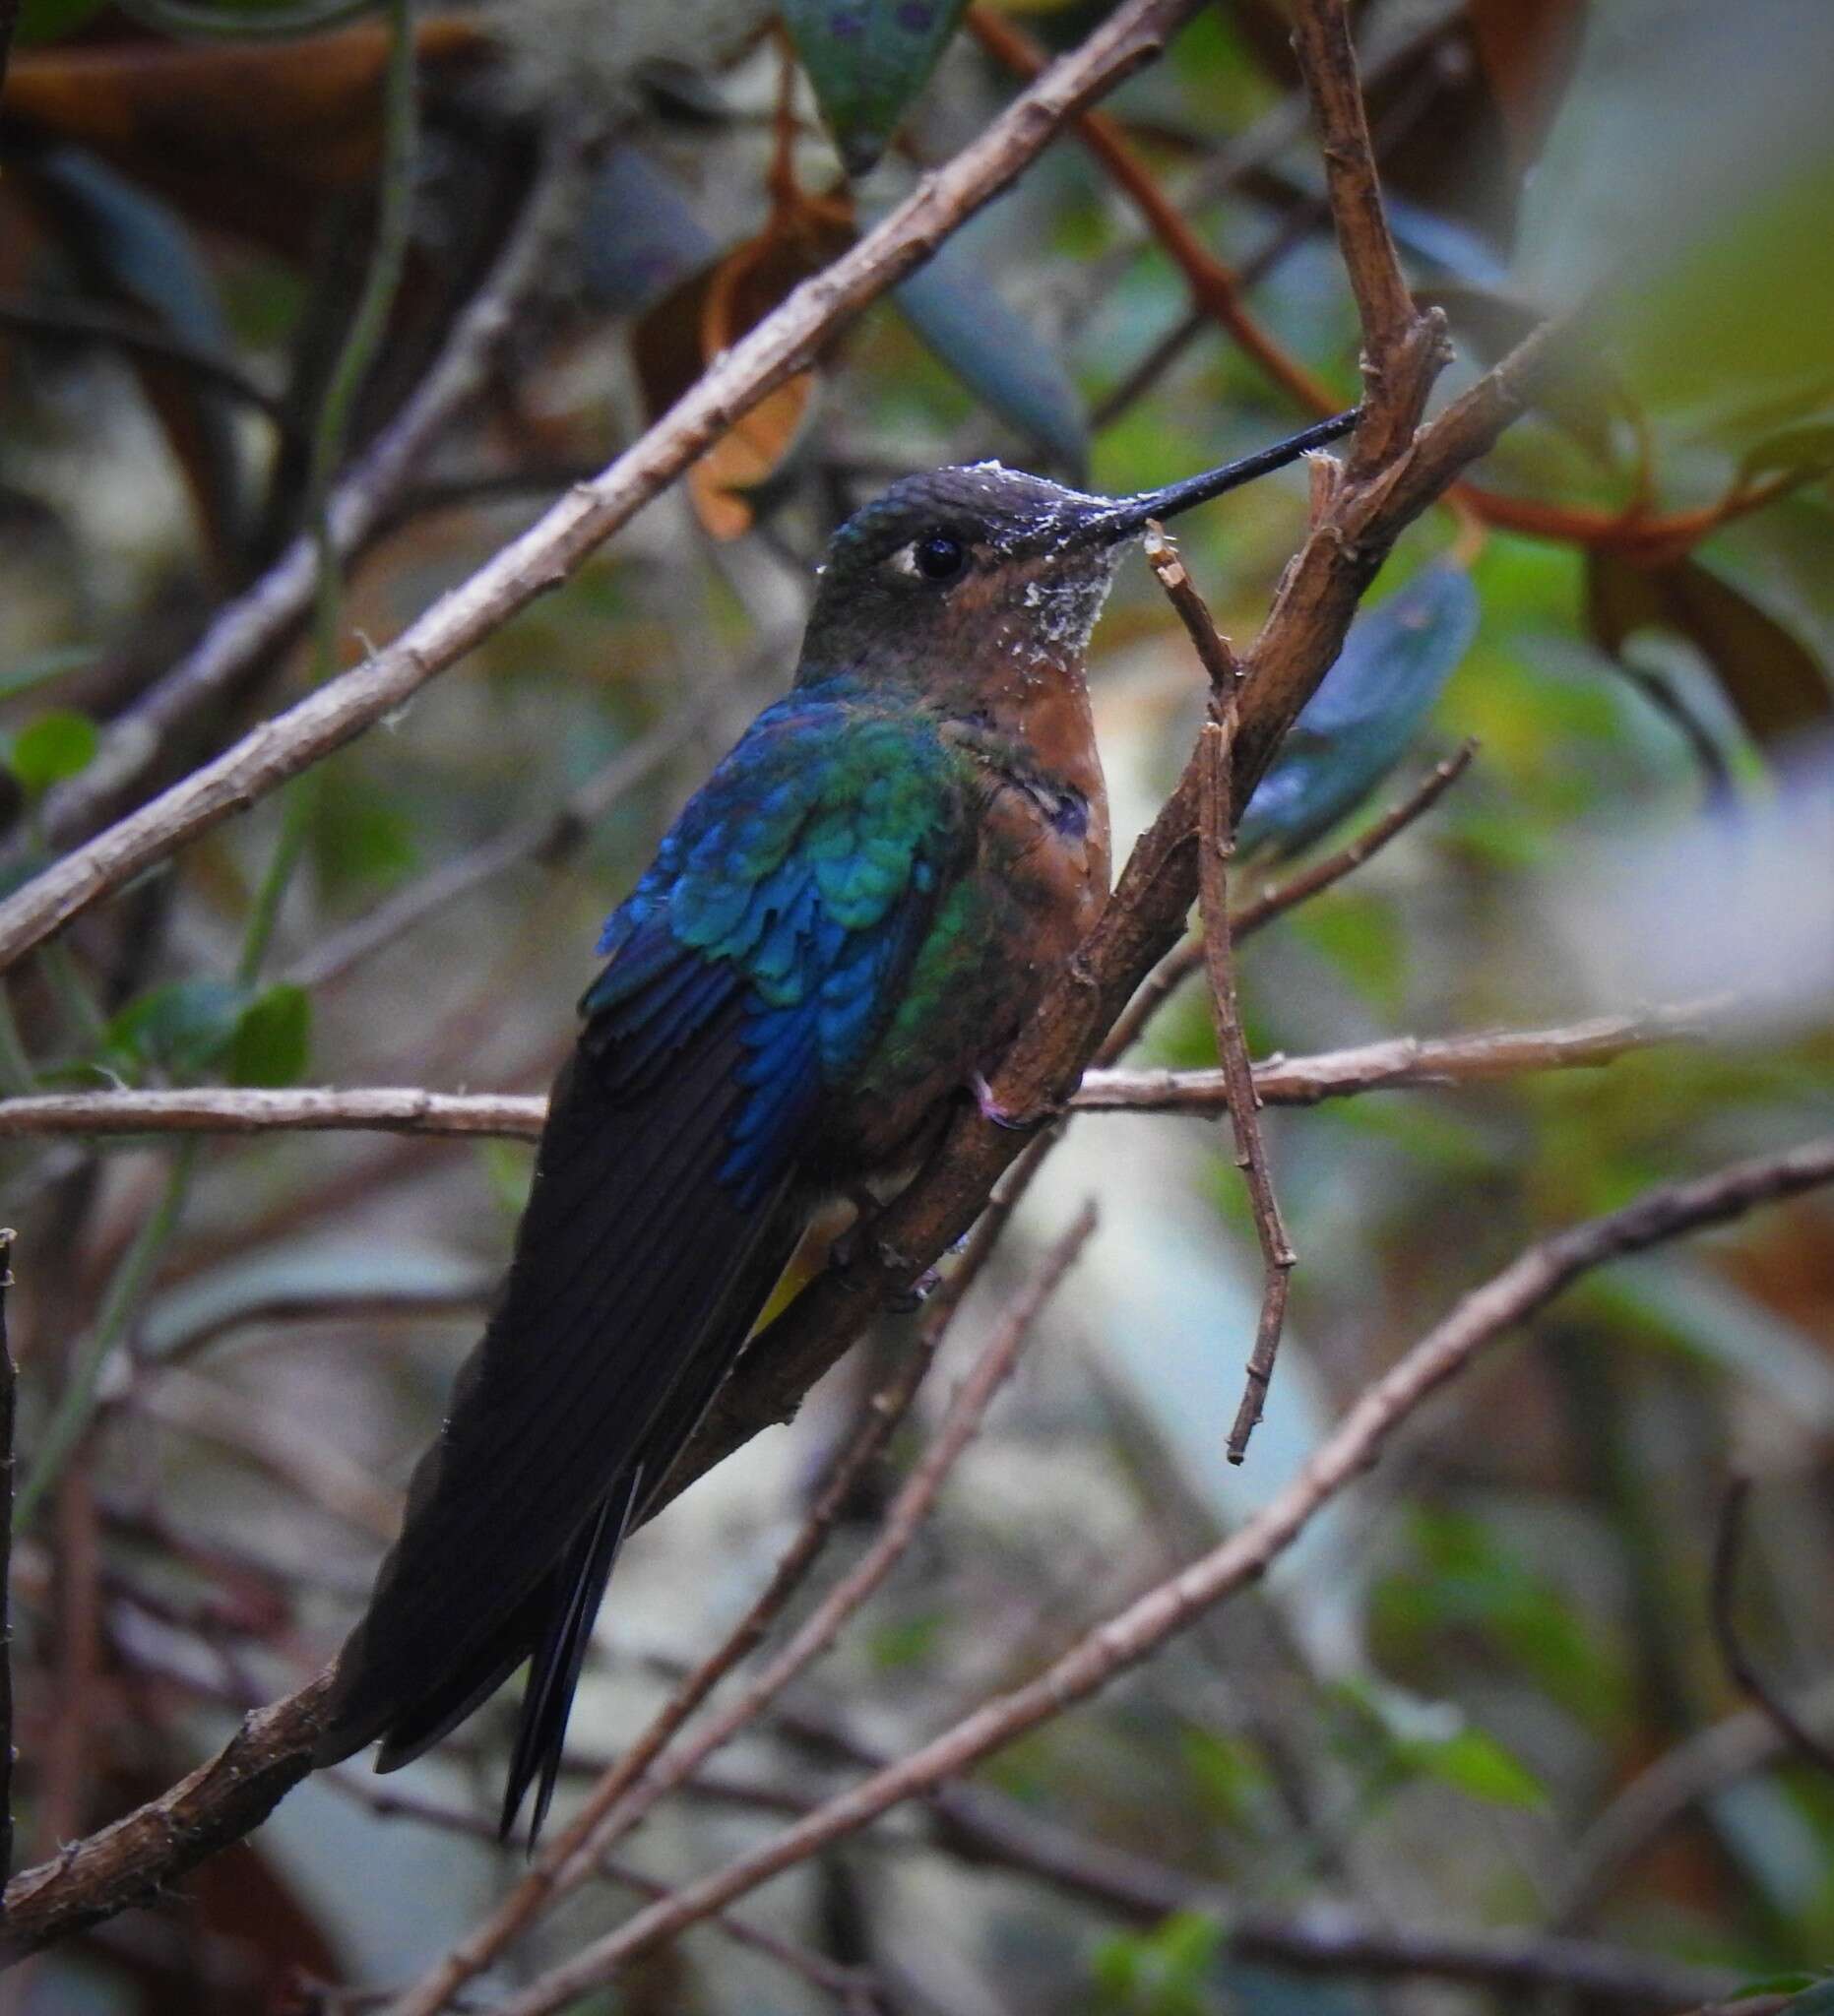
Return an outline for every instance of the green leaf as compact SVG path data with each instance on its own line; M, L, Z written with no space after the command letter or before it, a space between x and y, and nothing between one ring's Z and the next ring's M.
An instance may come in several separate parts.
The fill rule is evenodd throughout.
M11 769L30 792L38 793L81 773L94 758L97 745L97 729L87 716L64 710L54 710L38 716L20 731L13 744Z
M1483 1731L1473 1728L1441 1741L1410 1746L1412 1760L1426 1774L1486 1802L1522 1808L1540 1808L1547 1803L1546 1790L1537 1778L1508 1750Z
M965 10L967 0L785 0L784 19L850 175L862 176L878 162L910 103L928 79Z
M306 989L290 983L277 983L247 1005L235 1023L229 1053L229 1073L235 1085L255 1087L281 1087L297 1083L305 1072L309 1055L311 1005Z
M1783 429L1760 442L1745 455L1739 467L1740 479L1746 480L1780 471L1810 476L1834 470L1834 420L1822 420Z
M213 1065L229 1051L249 997L245 987L218 977L201 977L161 985L133 1001L108 1024L108 1045L136 1062L185 1074Z

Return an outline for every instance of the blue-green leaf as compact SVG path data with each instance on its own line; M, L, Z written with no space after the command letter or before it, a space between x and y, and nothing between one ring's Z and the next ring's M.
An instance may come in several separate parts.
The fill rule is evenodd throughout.
M858 177L874 167L908 107L930 75L966 8L966 0L786 0L783 15L848 171Z
M218 977L201 977L161 985L137 998L115 1016L108 1027L108 1045L134 1061L182 1073L194 1072L218 1061L229 1050L249 998L245 987Z
M1435 565L1354 624L1339 658L1297 720L1247 808L1238 836L1240 844L1292 854L1328 831L1373 790L1401 757L1476 634L1480 613L1479 598L1465 573Z
M283 1087L296 1083L304 1075L309 1057L311 1003L306 990L289 982L271 986L243 1009L235 1024L229 1051L229 1073L234 1084L255 1087Z
M919 339L980 402L1080 481L1085 473L1088 455L1088 422L1082 399L1067 372L1030 325L1001 299L973 256L952 242L893 291L894 302Z

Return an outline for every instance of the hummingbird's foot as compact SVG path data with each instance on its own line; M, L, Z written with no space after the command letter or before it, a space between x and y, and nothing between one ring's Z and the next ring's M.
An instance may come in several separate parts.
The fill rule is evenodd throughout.
M851 1185L840 1192L855 1214L853 1221L829 1242L827 1265L832 1269L839 1270L851 1266L861 1251L861 1231L866 1223L882 1209L880 1200L862 1185Z
M981 1117L1006 1131L1031 1132L1061 1117L1064 1109L1061 1105L1045 1102L1026 1112L1015 1112L1003 1105L994 1095L984 1075L977 1071L971 1075L969 1083Z
M938 1270L932 1267L924 1270L908 1288L886 1297L885 1307L889 1313L910 1314L919 1310L939 1286L942 1278Z

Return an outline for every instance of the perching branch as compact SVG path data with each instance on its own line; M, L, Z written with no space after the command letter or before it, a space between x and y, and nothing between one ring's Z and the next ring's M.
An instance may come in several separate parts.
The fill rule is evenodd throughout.
M553 1969L501 2006L497 2016L545 2016L615 1977L627 1963L904 1802L960 1774L1137 1665L1210 1607L1260 1577L1327 1503L1375 1461L1400 1424L1489 1343L1542 1308L1579 1276L1598 1266L1834 1180L1834 1136L1781 1155L1739 1164L1703 1178L1659 1186L1622 1210L1569 1228L1530 1247L1513 1263L1468 1295L1355 1404L1291 1483L1226 1541L1085 1635L1036 1680L993 1699L938 1736L845 1792L724 1868L684 1886Z

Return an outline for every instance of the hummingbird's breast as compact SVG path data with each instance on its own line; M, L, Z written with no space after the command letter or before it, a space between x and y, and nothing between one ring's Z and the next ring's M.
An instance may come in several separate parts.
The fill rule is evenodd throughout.
M833 1179L906 1168L928 1150L975 1074L990 1071L1036 1007L1048 981L1080 945L1107 898L1110 872L1107 803L1080 664L1071 675L1046 678L1028 666L1026 680L988 694L986 705L943 724L943 739L962 765L976 815L976 848L968 867L943 895L914 962L903 998L833 1121L823 1128L817 1164Z

